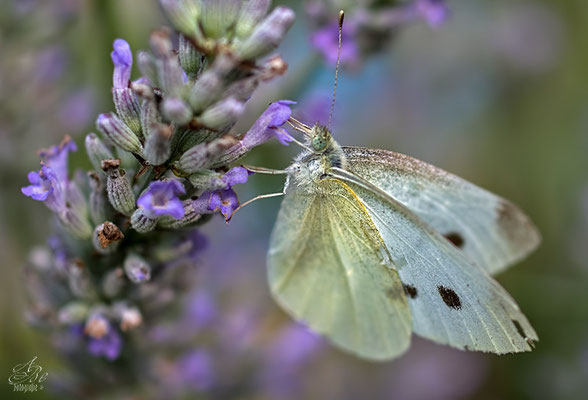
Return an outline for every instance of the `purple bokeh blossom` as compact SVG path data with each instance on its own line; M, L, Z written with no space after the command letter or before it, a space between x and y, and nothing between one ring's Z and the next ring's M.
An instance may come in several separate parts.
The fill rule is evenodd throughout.
M438 27L444 23L449 16L449 8L448 8L445 0L416 0L415 7L417 13L432 27Z
M300 372L322 346L324 342L321 337L311 332L304 325L293 323L284 327L275 340L267 349L265 364L259 377L261 385L272 398L293 395L300 391L300 381L297 379Z
M314 47L321 52L329 64L334 65L336 64L338 53L338 42L339 34L338 21L335 21L330 24L314 32L311 38L311 42ZM340 63L352 65L358 63L359 59L359 50L355 39L356 27L352 19L348 19L342 29L341 52Z
M182 218L185 213L182 202L178 197L186 193L184 186L178 180L170 179L171 180L158 181L152 182L147 189L137 200L137 206L144 209L149 217L154 218L165 215L169 215L176 219Z
M120 335L115 330L111 328L106 335L98 339L96 338L90 338L87 347L89 352L93 355L98 357L102 356L109 360L109 361L113 361L118 358L121 352L122 348L122 339Z
M179 377L185 387L191 388L200 391L205 391L211 389L215 382L215 376L213 366L212 358L206 351L200 350L195 350L179 359L177 366Z

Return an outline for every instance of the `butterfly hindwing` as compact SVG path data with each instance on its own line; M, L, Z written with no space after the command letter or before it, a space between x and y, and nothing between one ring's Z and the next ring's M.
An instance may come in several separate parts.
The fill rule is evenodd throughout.
M523 258L538 246L540 239L539 233L525 214L511 203L465 180L429 164L405 155L388 151L355 147L343 147L347 162L347 170L375 185L405 206L467 254L470 259L492 274L499 272L511 264Z
M268 267L270 288L277 301L296 318L308 324L313 330L326 336L336 345L363 358L378 360L390 359L404 352L409 345L412 326L409 308L398 273L390 265L389 255L371 219L350 188L343 182L332 179L325 179L320 184L321 194L306 193L294 186L289 187L272 234L268 256Z
M458 348L503 354L531 350L534 342L539 338L513 299L485 270L470 261L468 257L406 207L375 187L370 190L369 183L363 186L356 184L362 180L348 183L369 213L388 249L409 297L414 332L423 337ZM346 178L343 170L340 175L333 174L344 180Z

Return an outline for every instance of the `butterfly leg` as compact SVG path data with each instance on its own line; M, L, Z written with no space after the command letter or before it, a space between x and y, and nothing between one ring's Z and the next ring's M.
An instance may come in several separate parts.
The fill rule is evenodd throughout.
M285 170L280 170L270 169L262 167L259 167L247 165L242 165L242 167L252 172L256 173L274 175L284 175L289 173Z
M227 220L227 222L234 216L236 212L247 205L252 203L255 201L262 199L276 197L281 196L285 194L284 192L279 192L281 193L273 193L261 195L259 195L239 205L233 212Z

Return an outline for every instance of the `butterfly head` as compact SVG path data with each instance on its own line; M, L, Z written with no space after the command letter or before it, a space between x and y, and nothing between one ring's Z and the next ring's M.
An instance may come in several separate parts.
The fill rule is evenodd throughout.
M309 137L310 146L315 153L324 153L329 149L333 147L334 140L330 131L327 127L317 124L312 128Z

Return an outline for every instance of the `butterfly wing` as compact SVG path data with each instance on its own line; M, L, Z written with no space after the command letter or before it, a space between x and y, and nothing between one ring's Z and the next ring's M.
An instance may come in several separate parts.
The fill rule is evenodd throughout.
M405 351L409 344L412 327L409 308L398 273L389 266L390 259L382 240L365 209L344 182L326 178L320 184L323 194L308 194L293 186L288 189L272 234L268 256L268 274L271 291L277 302L296 319L304 321L315 331L326 336L337 346L366 359L379 360L391 359Z
M409 296L414 332L423 337L458 348L503 354L531 350L534 343L539 338L513 299L485 270L470 261L468 257L404 206L379 189L345 171L333 172L335 177L346 180L367 210L390 252L392 259Z
M431 165L405 155L388 151L354 147L343 147L348 163L346 169L370 182L390 195L463 250L471 260L477 263L493 275L526 256L537 247L540 241L540 235L528 217L513 204L465 180Z

